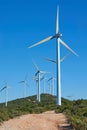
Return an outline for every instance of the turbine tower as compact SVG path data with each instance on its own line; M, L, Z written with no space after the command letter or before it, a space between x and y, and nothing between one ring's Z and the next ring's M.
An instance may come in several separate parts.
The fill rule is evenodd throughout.
M48 41L53 39L56 38L56 62L57 62L56 66L56 70L57 80L56 79L57 83L57 96L56 103L57 105L61 105L61 74L60 61L61 63L60 59L61 61L60 56L60 43L64 46L71 52L75 55L78 56L65 42L60 39L60 38L62 35L63 34L59 33L59 7L57 7L57 11L56 22L56 34L45 39L40 41L40 42L37 43L29 47L30 48L34 47Z

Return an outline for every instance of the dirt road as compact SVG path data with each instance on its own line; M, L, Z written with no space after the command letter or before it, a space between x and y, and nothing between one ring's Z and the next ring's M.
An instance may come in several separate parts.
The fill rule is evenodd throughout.
M30 114L21 116L14 119L8 120L10 121L6 121L0 126L0 130L71 130L70 124L68 123L67 119L64 114L60 113L61 114L55 114L54 111L50 111L40 114Z

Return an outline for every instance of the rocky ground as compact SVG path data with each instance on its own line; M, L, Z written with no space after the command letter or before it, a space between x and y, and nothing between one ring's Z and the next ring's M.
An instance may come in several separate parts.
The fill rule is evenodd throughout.
M10 119L9 121L5 121L0 127L0 130L72 130L72 129L65 115L61 113L57 114L53 112L55 111L50 111L40 114L30 114L21 116L14 119Z

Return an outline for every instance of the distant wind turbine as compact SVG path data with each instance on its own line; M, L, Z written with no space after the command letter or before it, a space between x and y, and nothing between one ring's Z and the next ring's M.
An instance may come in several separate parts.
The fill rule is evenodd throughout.
M46 82L47 78L45 76L43 80L44 82L43 91L44 95L46 93L45 89L46 85Z
M28 83L27 82L27 77L24 77L26 78L18 83L25 85L24 86L24 98L26 98L27 92L27 87L29 87Z
M36 86L38 89L38 77L34 76L33 75L33 80L37 81L36 82ZM40 81L43 80L44 77L42 77L44 76L40 77ZM38 90L37 93L37 101L39 101L38 94Z
M1 93L4 89L5 91L5 105L7 108L8 98L8 86L6 82L5 86L0 90Z
M41 74L46 74L50 72L42 71L40 70L34 61L33 60L33 64L36 69L35 77L36 76L38 76L38 81L37 79L38 87L38 100L40 103L40 84Z
M54 80L55 82L56 78L52 77L48 79L48 81L52 81L52 89L51 87L52 91L52 95L54 95Z
M59 33L59 7L57 7L57 11L56 22L56 34L45 39L29 47L30 48L34 47L48 41L53 39L56 38L56 62L57 62L56 66L57 80L57 99L56 103L57 105L61 105L61 75L60 62L61 62L60 59L61 61L60 56L60 43L64 46L71 52L75 55L78 56L65 42L60 39L60 38L62 35L63 34Z
M66 54L62 59L61 57L60 62L62 62L71 54L70 53ZM43 58L54 63L57 63L57 61L53 59L46 57L47 58Z
M47 83L48 81L48 93L51 94L51 85L48 79Z
M67 97L72 100L72 98L75 96L72 95L68 95Z

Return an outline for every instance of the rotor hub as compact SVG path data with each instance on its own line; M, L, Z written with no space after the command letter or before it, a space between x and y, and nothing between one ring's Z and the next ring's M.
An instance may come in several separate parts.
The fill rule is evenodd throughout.
M59 32L57 35L56 33L56 38L58 38L62 36L61 32L60 34Z

